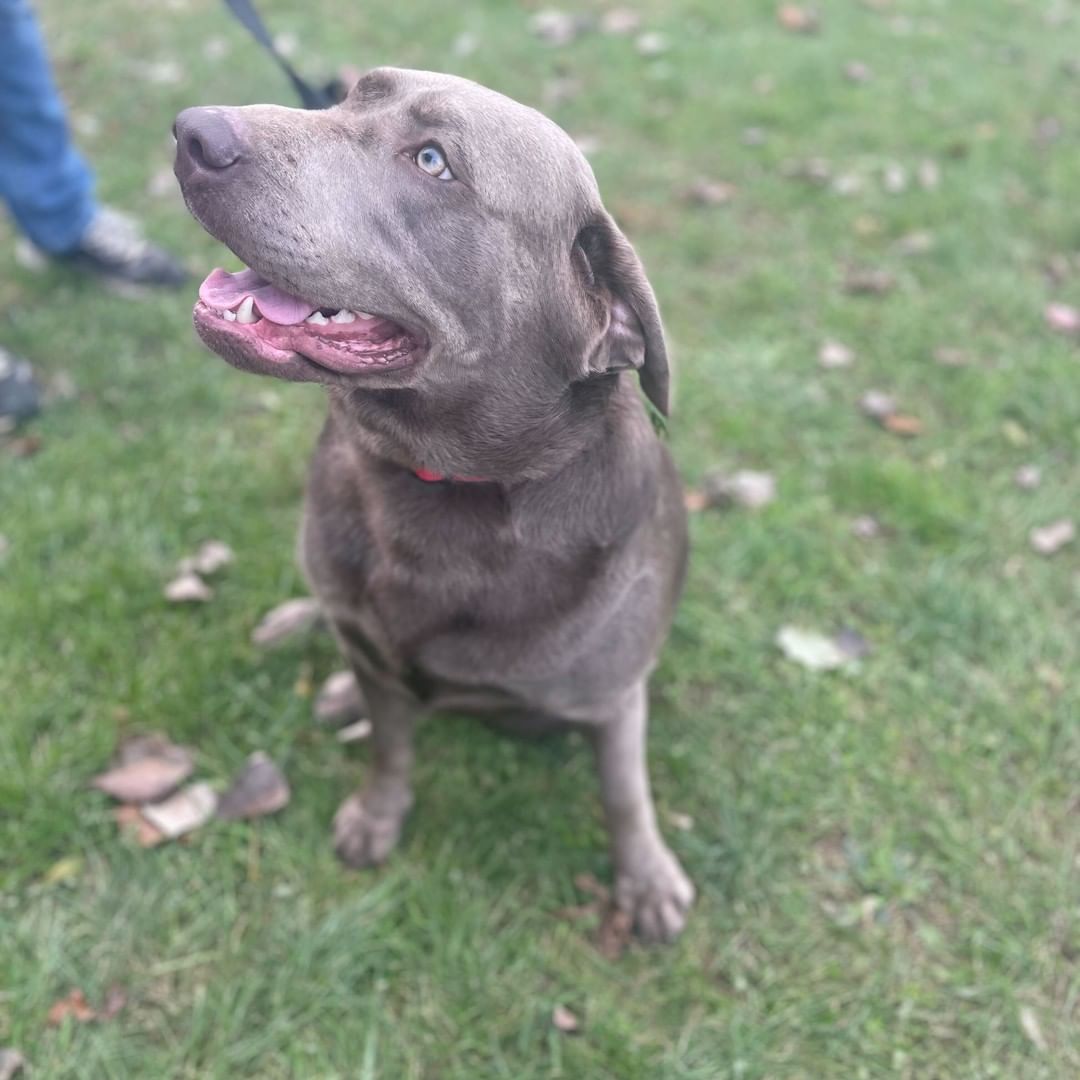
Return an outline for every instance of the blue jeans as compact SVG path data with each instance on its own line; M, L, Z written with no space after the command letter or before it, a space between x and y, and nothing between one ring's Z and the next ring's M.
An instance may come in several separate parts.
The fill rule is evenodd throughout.
M70 141L63 104L53 81L40 30L27 0L0 0L0 196L6 203L19 227L39 247L53 254L74 249L95 212L92 173Z

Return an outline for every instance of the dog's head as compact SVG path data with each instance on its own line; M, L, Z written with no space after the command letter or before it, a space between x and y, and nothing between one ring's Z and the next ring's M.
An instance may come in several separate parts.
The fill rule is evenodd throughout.
M204 281L194 315L198 332L208 346L239 368L296 380L314 380L355 389L411 389L427 395L509 393L553 395L578 382L630 367L639 370L646 394L662 413L668 409L668 364L657 305L638 258L601 203L592 170L569 136L541 114L465 79L382 67L365 75L340 106L318 113L270 106L189 108L176 119L176 173L191 213L250 268L233 274L217 269Z

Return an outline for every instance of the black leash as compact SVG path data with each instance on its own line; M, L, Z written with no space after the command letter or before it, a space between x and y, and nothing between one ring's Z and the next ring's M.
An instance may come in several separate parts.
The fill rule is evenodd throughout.
M271 36L251 0L224 0L225 4L236 18L271 56L290 80L304 107L308 109L324 109L336 104L344 97L342 84L336 78L320 88L314 87L302 77L276 47Z

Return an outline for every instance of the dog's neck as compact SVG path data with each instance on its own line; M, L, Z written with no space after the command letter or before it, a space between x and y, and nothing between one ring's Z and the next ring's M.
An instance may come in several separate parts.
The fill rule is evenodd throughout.
M610 416L627 390L636 395L632 387L620 388L617 376L572 383L545 401L532 397L526 403L501 401L497 396L465 394L440 400L411 390L360 390L330 393L330 421L335 430L366 455L410 471L422 479L489 481L507 486L545 479L558 473L611 431Z

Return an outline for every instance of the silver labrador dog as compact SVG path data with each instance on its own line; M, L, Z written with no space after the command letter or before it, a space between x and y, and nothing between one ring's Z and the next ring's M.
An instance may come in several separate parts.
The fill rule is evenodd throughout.
M342 105L320 113L270 106L189 108L176 119L176 173L192 215L249 267L235 274L216 269L202 285L193 321L209 347L241 370L326 385L330 410L311 465L301 539L302 565L368 700L373 724L373 761L367 785L343 803L334 822L336 850L350 866L374 865L392 852L414 798L410 778L417 719L435 708L498 713L516 729L579 728L594 745L615 870L615 898L646 939L671 939L682 930L695 892L659 833L645 766L647 679L666 635L684 576L687 542L680 483L628 372L637 371L644 391L661 413L667 412L669 373L659 312L641 263L604 208L590 167L568 135L541 114L467 80L439 74L382 67L363 77Z

